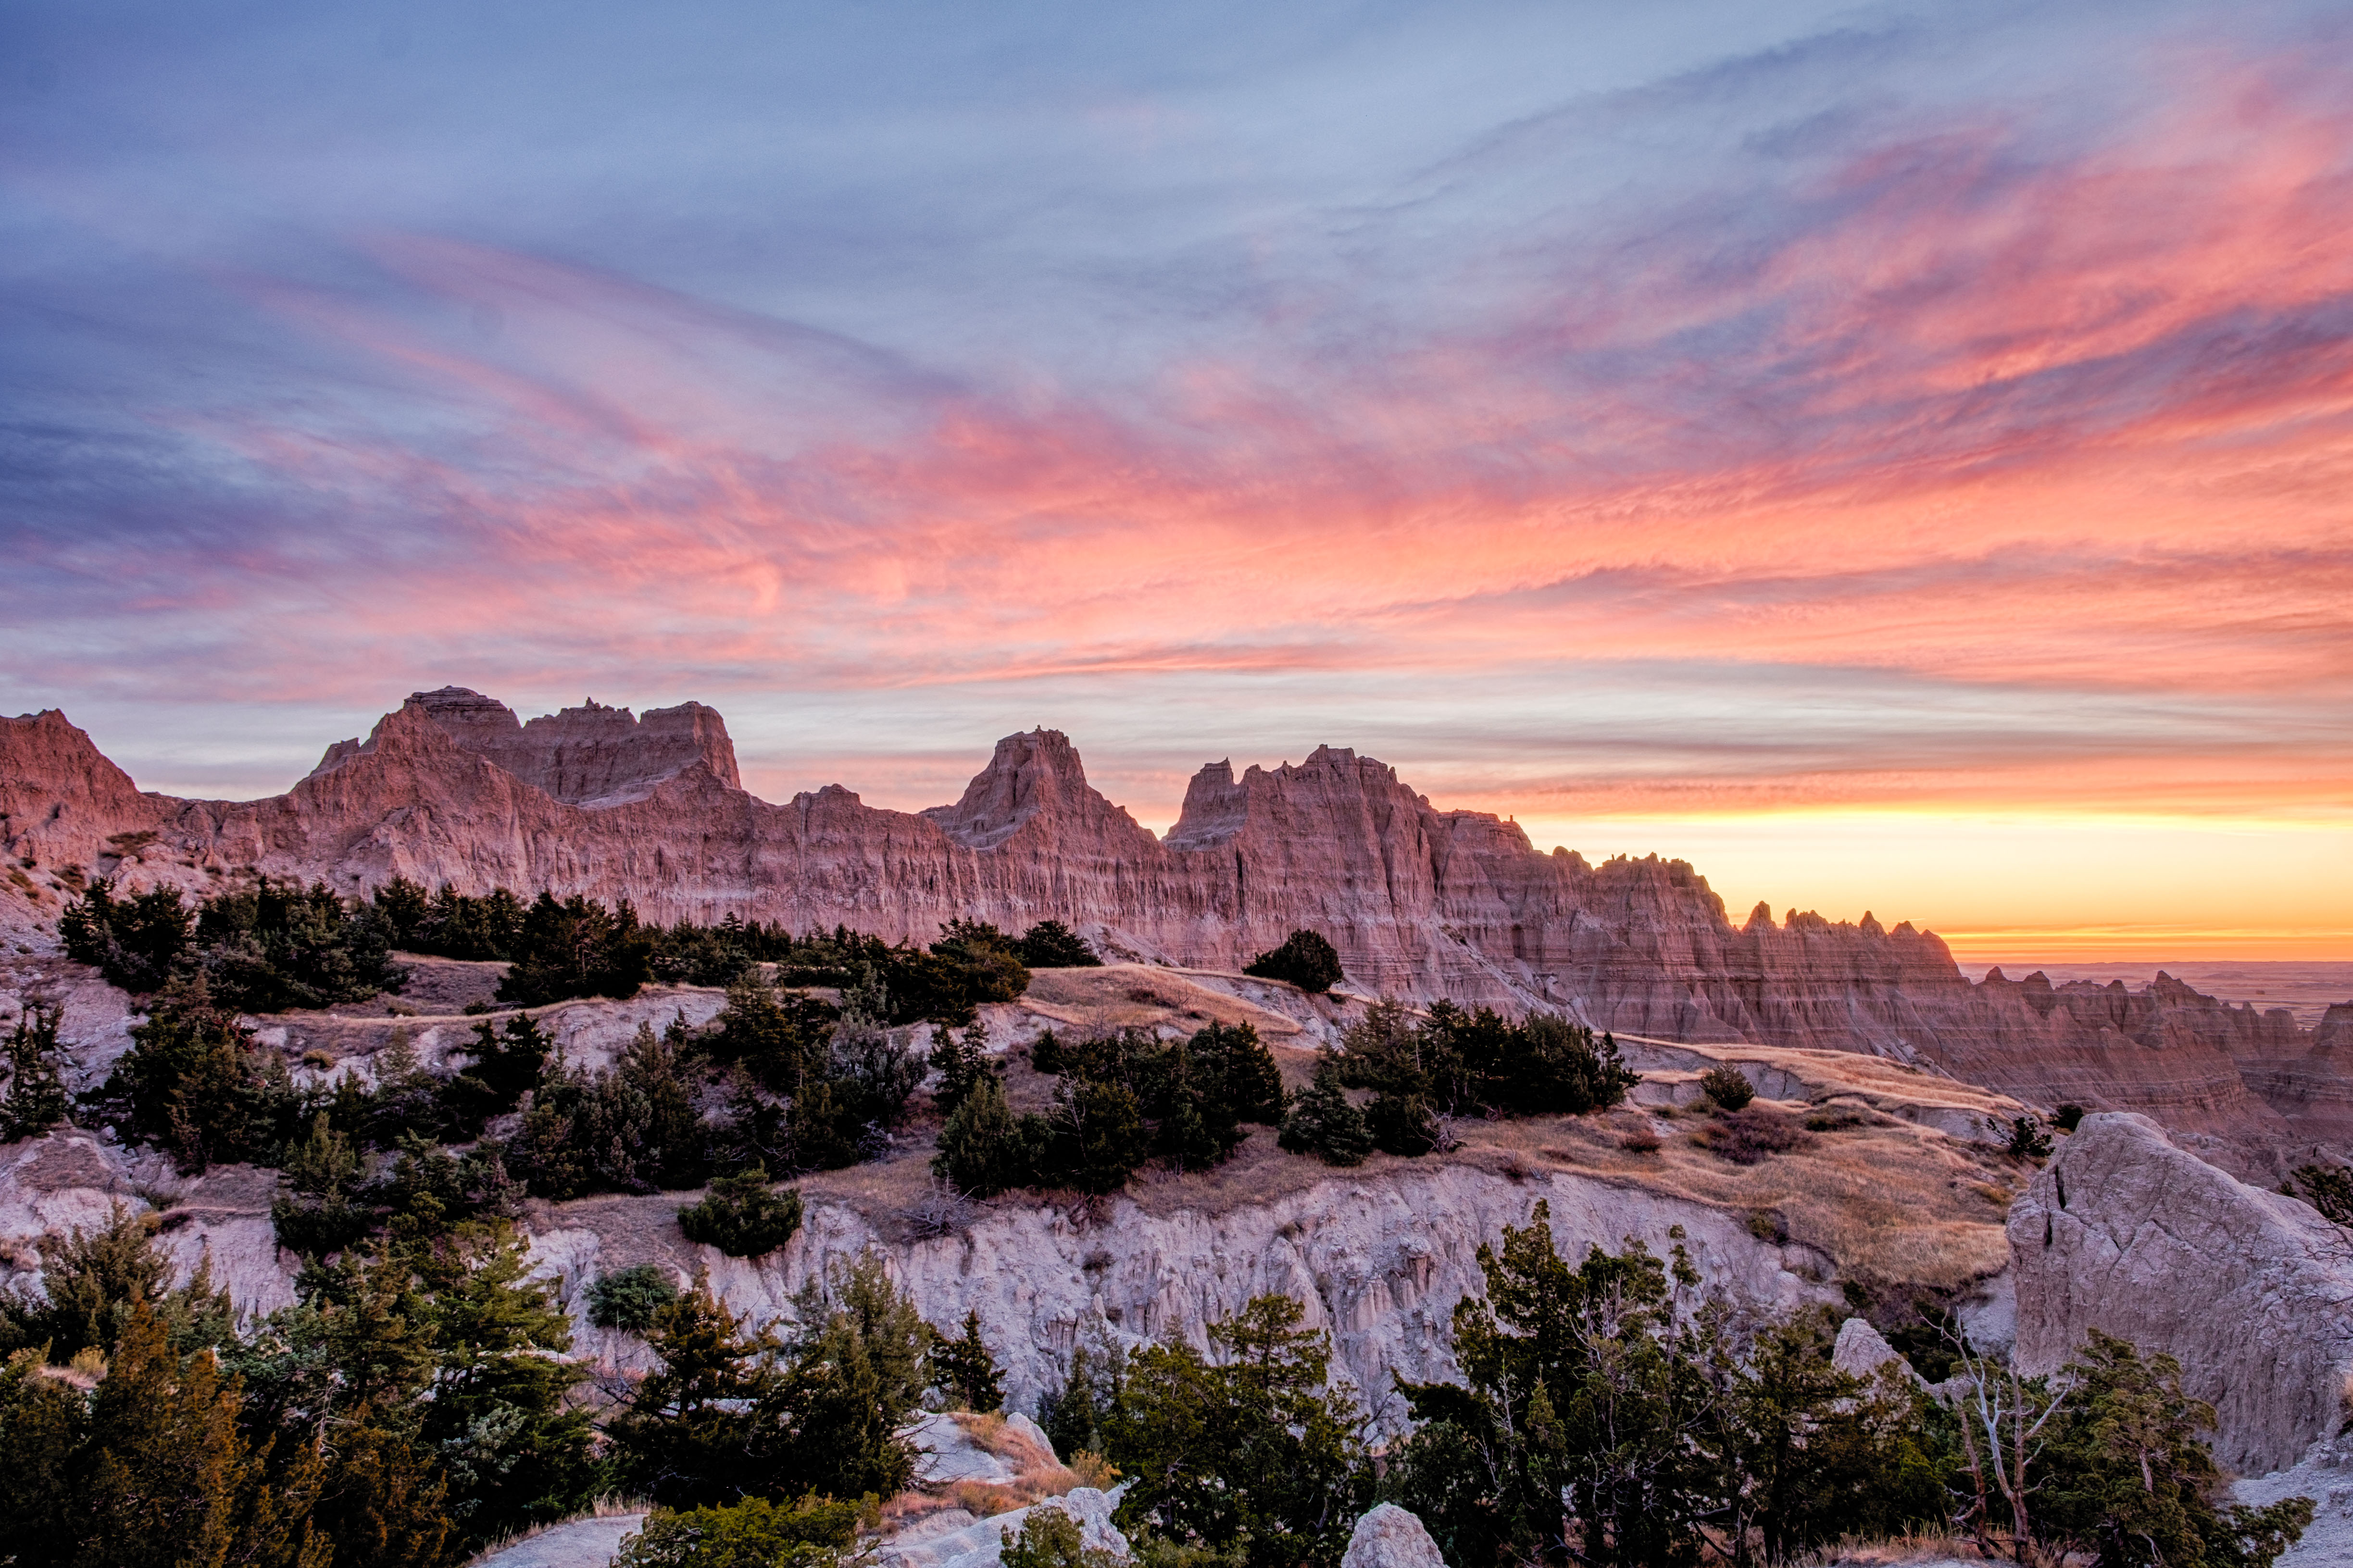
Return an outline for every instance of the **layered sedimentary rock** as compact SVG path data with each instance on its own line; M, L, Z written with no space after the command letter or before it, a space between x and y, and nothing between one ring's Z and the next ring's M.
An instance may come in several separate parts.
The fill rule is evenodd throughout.
M2233 1468L2260 1472L2293 1464L2313 1441L2335 1434L2347 1419L2353 1385L2353 1238L2297 1200L2250 1186L2173 1145L2156 1123L2136 1114L2104 1114L2088 1117L2013 1206L2008 1226L2018 1296L2018 1358L2028 1372L2050 1371L2064 1363L2094 1329L2133 1341L2147 1353L2170 1353L2182 1363L2188 1391L2213 1405L2219 1415L2218 1456Z
M642 718L594 701L523 722L507 706L466 689L449 687L413 696L409 701L464 751L488 761L559 801L575 805L608 805L642 797L656 784L699 763L724 785L741 787L732 743L718 712L696 701L648 711ZM370 750L373 742L353 739L332 744L312 776L325 773Z
M1065 921L1118 956L1233 969L1301 926L1330 937L1356 990L1571 1011L1599 1027L1661 1038L1861 1050L1932 1065L2035 1101L2151 1111L2179 1129L2228 1141L2242 1161L2309 1143L2272 1101L2351 1124L2334 1060L2284 1015L2228 1008L2168 982L2140 993L1993 977L1973 986L1933 932L1757 909L1738 925L1684 862L1538 854L1518 826L1484 813L1439 810L1379 762L1324 746L1294 766L1202 768L1165 841L1092 788L1069 740L1045 729L1007 738L957 803L915 815L871 808L838 784L771 805L743 791L720 716L696 703L635 717L593 705L523 724L501 704L454 687L416 696L281 796L237 804L144 795L58 712L0 721L0 846L12 868L0 904L7 929L31 935L86 877L209 887L244 872L319 879L356 892L396 876L478 893L496 886L628 900L651 920L743 918L928 941L948 919L971 916L1017 929L1040 918ZM2273 1100L2251 1092L2241 1064L2261 1073Z

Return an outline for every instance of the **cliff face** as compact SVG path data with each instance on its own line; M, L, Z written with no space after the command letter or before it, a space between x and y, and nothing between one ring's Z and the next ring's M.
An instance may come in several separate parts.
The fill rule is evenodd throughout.
M693 702L638 717L593 704L525 723L492 700L455 687L413 697L363 741L340 742L286 795L238 804L144 795L57 712L0 721L0 847L15 868L0 889L6 928L30 935L89 875L206 888L244 871L325 880L357 893L396 875L478 893L495 886L629 900L650 920L748 918L925 941L960 915L1016 929L1048 917L1072 924L1113 955L1231 970L1302 926L1329 936L1357 991L1569 1011L1599 1027L1662 1038L1857 1050L1931 1065L2035 1101L2147 1110L2246 1163L2353 1127L2335 1057L2284 1016L2228 1008L2168 981L2139 994L1994 977L1972 986L1932 932L1757 909L1738 925L1687 864L1537 853L1517 826L1482 813L1438 811L1381 763L1327 746L1277 770L1209 763L1192 781L1180 821L1162 841L1093 789L1067 738L1042 729L1005 739L957 803L915 815L875 809L837 785L770 805L743 791L719 715Z
M2019 1306L2017 1351L2024 1370L2043 1373L2064 1363L2094 1328L2180 1360L2189 1392L2214 1405L2220 1420L2216 1453L2228 1466L2258 1473L2292 1464L2315 1440L2333 1436L2344 1422L2353 1379L2353 1240L2303 1203L2242 1184L2173 1145L2155 1122L2129 1114L2088 1117L2012 1208L2008 1226Z

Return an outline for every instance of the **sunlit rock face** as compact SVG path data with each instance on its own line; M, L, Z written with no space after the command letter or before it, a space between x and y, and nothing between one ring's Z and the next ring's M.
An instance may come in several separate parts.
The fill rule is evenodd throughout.
M145 795L58 712L0 722L0 931L44 943L79 879L211 889L245 871L317 879L358 893L396 876L478 893L497 886L628 900L653 921L746 919L925 941L958 916L1018 929L1042 918L1064 921L1113 956L1232 970L1302 926L1322 931L1339 951L1353 991L1560 1010L1621 1035L1867 1051L1939 1068L2037 1101L2147 1111L2253 1173L2353 1119L2337 1054L2284 1016L2226 1007L2168 980L2138 993L1996 976L1970 984L1935 933L1758 908L1737 925L1691 866L1657 858L1592 864L1564 849L1540 855L1515 824L1483 813L1437 810L1384 763L1331 746L1274 769L1208 763L1190 784L1181 818L1162 840L1093 788L1069 738L1043 728L1006 738L956 803L914 815L874 808L837 784L772 805L743 791L723 720L695 702L637 716L593 704L528 721L480 693L450 687L412 697L364 740L340 742L286 795L237 804Z

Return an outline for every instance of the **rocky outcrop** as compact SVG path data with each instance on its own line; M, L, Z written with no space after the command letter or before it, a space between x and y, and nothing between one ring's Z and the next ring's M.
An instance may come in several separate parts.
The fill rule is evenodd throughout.
M2316 1439L2333 1435L2347 1419L2353 1384L2353 1238L2299 1201L2243 1184L2173 1145L2156 1123L2137 1114L2099 1114L2086 1118L2014 1205L2008 1224L2018 1299L2018 1358L2026 1370L2042 1373L2063 1365L2094 1328L2180 1360L2189 1391L2214 1405L2221 1424L2215 1452L2232 1468L2261 1472L2291 1464Z
M1556 1244L1570 1258L1637 1237L1662 1256L1681 1239L1706 1279L1748 1300L1781 1307L1830 1295L1805 1258L1752 1235L1743 1215L1596 1177L1557 1173L1524 1177L1455 1164L1356 1178L1336 1175L1265 1202L1157 1214L1121 1196L1099 1217L1017 1199L990 1204L960 1232L925 1239L897 1239L850 1207L811 1201L806 1226L785 1248L765 1259L738 1259L685 1244L670 1219L677 1199L593 1198L533 1214L533 1256L575 1301L590 1279L643 1262L667 1268L683 1281L701 1268L730 1307L763 1321L792 1316L801 1289L871 1247L882 1252L929 1321L954 1325L973 1310L1004 1372L1008 1407L1029 1408L1058 1384L1072 1346L1082 1342L1124 1347L1174 1337L1206 1346L1205 1328L1263 1292L1288 1294L1304 1302L1306 1325L1332 1331L1336 1372L1354 1382L1379 1414L1395 1417L1390 1373L1419 1382L1457 1375L1448 1343L1454 1303L1484 1288L1475 1252L1548 1199ZM583 1344L626 1365L638 1350L587 1330Z
M1048 1509L1066 1514L1080 1525L1082 1547L1109 1552L1124 1561L1132 1558L1130 1543L1113 1521L1115 1496L1096 1489L1078 1487L1064 1495L946 1530L915 1528L883 1542L877 1558L882 1568L997 1568L1008 1536L1018 1537L1032 1511Z
M2168 980L2137 993L1995 976L1971 985L1931 931L1758 908L1736 927L1704 879L1682 861L1538 854L1517 825L1483 813L1438 810L1383 763L1330 746L1275 769L1210 763L1191 783L1183 816L1164 841L1092 788L1068 738L1042 729L1007 738L955 804L913 815L871 807L837 784L774 805L743 792L719 715L692 702L636 717L593 704L526 723L490 698L454 687L414 696L362 742L343 742L286 795L237 804L143 795L57 712L0 721L0 925L30 934L90 876L207 889L248 874L318 879L359 892L396 876L478 893L495 886L629 900L649 919L714 921L729 913L802 930L844 925L894 940L930 941L947 920L967 916L1018 929L1041 918L1071 923L1114 956L1230 971L1302 926L1331 938L1355 991L1568 1011L1598 1027L1662 1039L1862 1051L1936 1068L2038 1103L2148 1111L2250 1168L2305 1137L2279 1107L2304 1107L2328 1135L2353 1115L2335 1059L2284 1015L2228 1008Z
M1437 1545L1418 1516L1394 1504L1382 1503L1360 1518L1355 1526L1340 1568L1446 1568Z

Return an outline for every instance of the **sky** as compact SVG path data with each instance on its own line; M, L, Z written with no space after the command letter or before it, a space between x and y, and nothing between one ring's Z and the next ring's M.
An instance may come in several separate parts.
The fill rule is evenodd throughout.
M1688 858L1727 901L1932 926L1967 956L2353 959L2353 13L2341 4L1707 4L1062 5L98 4L0 10L0 711L61 708L147 789L237 798L278 792L414 689L469 685L533 714L578 701L720 708L754 791L775 800L834 781L904 809L952 800L998 735L1040 724L1070 733L1103 793L1164 829L1202 762L1295 763L1322 742L1379 757L1439 805L1512 815L1539 847Z

